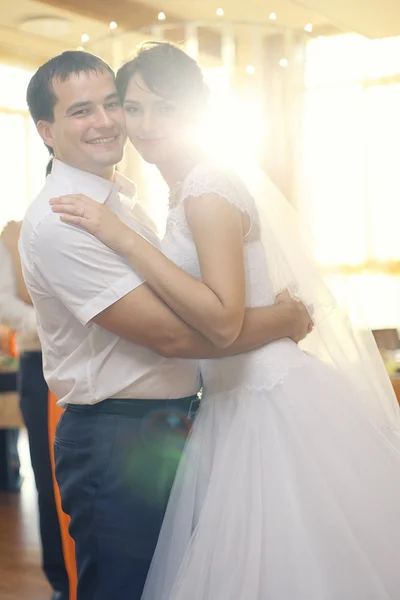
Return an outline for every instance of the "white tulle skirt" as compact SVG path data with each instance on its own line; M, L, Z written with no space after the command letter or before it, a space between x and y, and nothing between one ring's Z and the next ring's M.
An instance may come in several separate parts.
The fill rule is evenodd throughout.
M400 455L395 445L357 412L352 394L329 367L310 356L301 367L290 370L284 380L271 390L239 388L224 394L206 393L180 466L142 600L400 600Z

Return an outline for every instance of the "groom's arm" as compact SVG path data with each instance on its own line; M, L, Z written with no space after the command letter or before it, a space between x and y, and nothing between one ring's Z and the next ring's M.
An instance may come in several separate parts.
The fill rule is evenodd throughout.
M218 349L208 340L185 323L174 313L144 284L136 289L95 317L93 321L123 338L144 346L166 357L189 358L217 358L247 352L281 338L290 338L298 342L307 335L310 322L310 318L304 306L290 298L289 294L283 294L275 305L246 310L242 331L236 341L228 348Z

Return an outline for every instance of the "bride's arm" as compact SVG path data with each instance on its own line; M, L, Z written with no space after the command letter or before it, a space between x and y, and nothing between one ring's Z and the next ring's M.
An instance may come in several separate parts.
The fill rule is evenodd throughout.
M243 252L243 233L241 213L222 198L212 195L186 199L186 217L194 239L201 269L202 281L196 279L183 271L140 236L129 236L123 252L131 265L146 281L155 292L176 314L219 347L229 347L241 332L245 308L245 276Z
M54 212L64 213L62 219L86 229L114 250L125 255L133 269L140 274L154 291L174 312L218 347L229 347L238 336L242 327L245 308L245 275L243 253L243 238L242 215L237 209L217 195L205 195L199 198L186 199L186 217L195 241L201 269L202 282L184 272L152 245L126 225L109 209L83 196L62 197L51 202Z

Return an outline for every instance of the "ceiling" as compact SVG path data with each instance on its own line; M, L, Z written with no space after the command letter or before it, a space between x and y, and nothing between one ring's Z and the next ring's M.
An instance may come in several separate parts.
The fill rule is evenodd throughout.
M370 38L379 38L390 37L400 35L400 0L291 0L291 4L297 6L298 8L317 11L319 14L324 15L327 20L335 26L346 31L354 31Z
M321 34L328 30L354 31L373 38L400 35L400 0L293 0L205 0L113 0L43 0L39 2L32 0L15 0L0 4L0 52L8 54L17 53L26 55L26 48L32 60L50 56L67 48L75 48L81 44L81 34L86 33L90 39L86 45L88 49L110 58L111 47L110 36L158 24L168 25L183 21L204 21L204 33L220 32L228 21L242 22L238 31L243 29L243 23L255 23L271 32L282 28L303 31L306 24L311 23L317 33ZM140 39L149 37L148 28L146 33L122 35L124 56ZM113 20L119 24L118 28L112 35L108 23ZM156 19L160 10L166 14L166 20L161 23ZM224 9L224 16L216 17L217 8ZM276 20L272 21L268 16L272 13L276 13ZM180 40L184 35L184 30L180 29Z
M233 0L164 0L165 6L161 8L162 0L142 0L142 3L150 7L154 7L154 14L156 18L159 10L164 11L168 19L169 13L185 20L212 20L222 22L228 20L243 22L252 22L262 24L281 26L302 30L307 23L319 24L327 24L328 20L321 14L314 10L299 6L288 0ZM225 14L221 19L216 16L217 8L223 8ZM269 18L270 13L276 13L277 19L272 23Z

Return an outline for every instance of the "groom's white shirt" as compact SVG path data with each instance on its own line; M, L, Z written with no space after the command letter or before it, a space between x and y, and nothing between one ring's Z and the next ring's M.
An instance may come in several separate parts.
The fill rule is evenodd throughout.
M58 398L60 406L68 403L93 404L108 398L126 398L163 399L184 397L196 393L199 388L197 361L165 358L148 349L125 340L91 322L93 318L144 282L131 268L125 259L111 250L90 234L80 229L61 222L59 216L51 211L49 199L68 194L84 194L101 203L105 203L127 223L157 245L159 238L146 227L147 216L138 205L131 214L126 198L133 199L136 187L128 180L117 173L114 183L89 173L78 170L55 159L52 172L38 196L29 206L23 223L19 245L24 277L36 311L39 337L42 345L45 378L50 388Z

